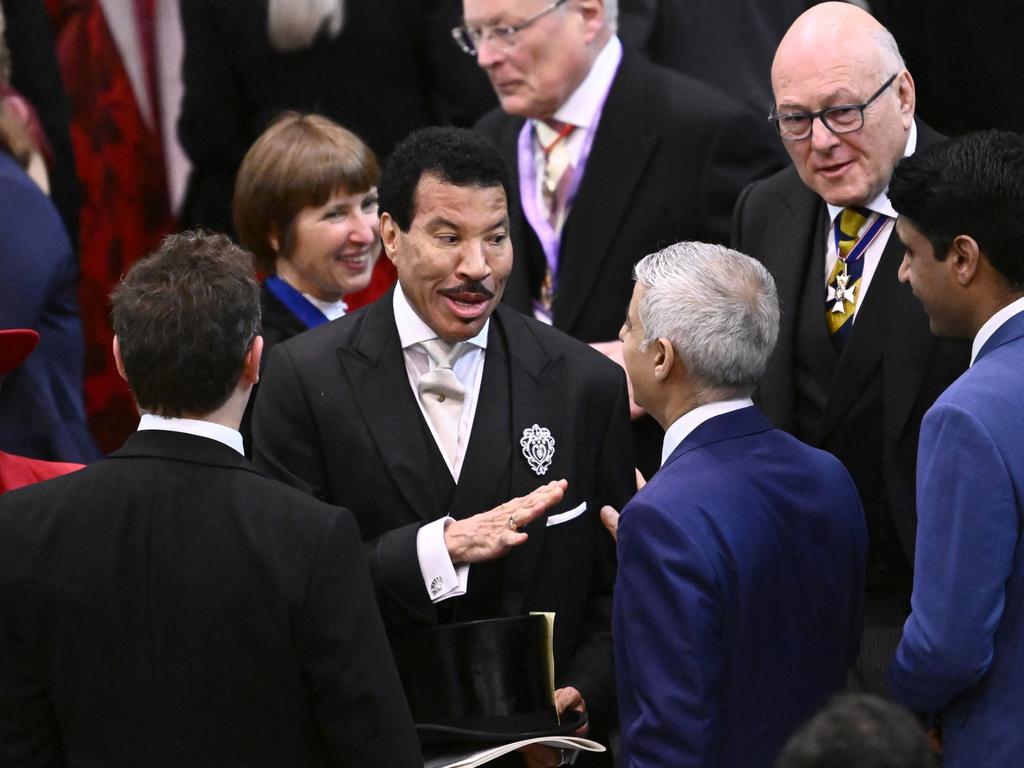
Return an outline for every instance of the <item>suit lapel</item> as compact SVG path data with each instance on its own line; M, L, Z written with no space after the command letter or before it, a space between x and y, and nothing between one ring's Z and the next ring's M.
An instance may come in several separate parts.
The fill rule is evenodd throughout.
M762 261L772 274L776 284L781 309L780 330L777 345L770 359L755 398L775 425L792 431L796 425L795 375L800 319L806 309L802 304L806 291L805 283L812 272L816 252L824 249L825 217L820 199L808 190L793 172L789 195L770 212L779 222L780 232L790 233L766 240L760 251ZM823 304L819 301L819 316L823 311ZM824 333L824 319L821 324Z
M634 191L643 176L658 139L647 133L640 117L644 94L640 78L634 77L630 56L625 56L607 98L579 189L563 230L557 279L561 285L572 284L574 290L558 292L554 307L556 327L570 329L584 308L594 282L605 266L607 252L635 196Z
M435 510L436 495L429 479L430 459L423 429L418 427L422 421L422 415L412 394L392 308L390 292L368 308L364 321L348 346L340 346L338 353L342 376L347 375L365 423L384 459L382 471L389 473L411 509L421 518L429 522L447 510Z
M551 480L571 476L571 441L565 431L565 362L563 357L552 357L542 348L525 319L506 308L501 308L492 316L507 354L510 404L510 432L504 432L511 475L509 497L521 496ZM529 536L526 543L514 549L506 556L503 571L502 609L508 615L514 615L520 611L533 576L534 566L543 544L547 516L542 516L525 528ZM532 469L523 454L520 444L524 431L535 425L548 428L555 441L554 456L545 474L539 475Z
M482 381L471 433L458 483L453 499L451 515L459 520L486 510L485 503L492 507L508 500L511 446L508 437L510 433L510 387L507 351L496 322L492 321L490 328Z

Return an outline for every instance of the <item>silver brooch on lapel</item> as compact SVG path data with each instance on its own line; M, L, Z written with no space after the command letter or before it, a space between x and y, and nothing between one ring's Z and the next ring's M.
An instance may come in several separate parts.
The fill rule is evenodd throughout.
M535 424L531 427L524 429L520 442L523 454L533 471L539 476L545 474L550 466L555 450L555 440L548 428Z

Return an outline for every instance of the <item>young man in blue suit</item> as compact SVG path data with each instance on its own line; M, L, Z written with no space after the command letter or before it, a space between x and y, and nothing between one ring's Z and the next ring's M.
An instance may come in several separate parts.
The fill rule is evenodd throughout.
M1019 765L1024 751L1024 687L1024 541L1021 536L1024 513L1024 407L1020 395L1024 353L1024 136L988 131L929 148L898 164L889 195L900 216L896 228L906 251L898 276L909 284L927 312L932 332L939 336L973 339L971 367L940 396L923 420L919 449L917 489L918 527L912 609L888 677L892 694L909 708L931 714L942 727L945 767Z
M666 430L660 470L623 510L618 538L619 568L615 591L613 629L621 723L622 766L770 766L789 735L844 685L848 668L856 658L861 630L867 536L859 497L850 476L837 459L775 428L750 399L778 335L779 309L773 279L757 261L724 247L682 242L643 259L635 268L636 286L620 336L636 399Z

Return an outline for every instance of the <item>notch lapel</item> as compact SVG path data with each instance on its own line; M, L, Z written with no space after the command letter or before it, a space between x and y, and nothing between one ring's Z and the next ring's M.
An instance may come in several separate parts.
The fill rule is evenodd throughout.
M338 352L342 374L348 377L359 409L383 460L381 470L390 475L412 511L423 520L431 521L448 510L434 510L436 498L429 476L431 464L422 426L422 415L411 389L392 308L391 291L368 308L364 321L354 333L350 344L340 346Z

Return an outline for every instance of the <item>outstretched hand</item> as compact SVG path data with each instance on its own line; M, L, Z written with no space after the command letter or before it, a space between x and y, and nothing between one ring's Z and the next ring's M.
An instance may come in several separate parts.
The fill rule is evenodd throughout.
M513 499L494 509L449 524L444 531L445 544L453 563L474 563L500 558L514 547L525 543L529 536L520 530L540 516L550 507L562 500L568 482L564 479L547 483L525 496Z

